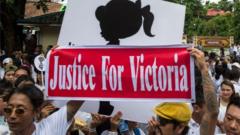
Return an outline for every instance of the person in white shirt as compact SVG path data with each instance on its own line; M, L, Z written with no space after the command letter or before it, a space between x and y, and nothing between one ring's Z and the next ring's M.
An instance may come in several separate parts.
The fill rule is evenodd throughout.
M224 118L224 122L223 123L226 134L227 135L240 135L240 97L239 95L235 95L231 100L227 107L226 113Z
M221 84L221 89L219 99L219 110L217 126L215 130L215 134L224 133L223 122L225 115L227 106L229 103L231 98L234 96L235 92L233 84L228 80L224 80Z
M67 130L71 123L73 117L77 111L81 106L83 102L84 101L69 101L66 106L62 107L62 108L45 119L36 124L35 125L34 120L37 115L42 104L44 100L43 98L43 94L37 87L32 84L28 84L30 85L25 85L21 88L17 88L12 92L9 95L6 99L7 103L7 105L4 109L4 115L9 126L10 131L15 135L66 135Z
M192 113L192 117L188 124L189 128L188 134L186 135L200 135L200 126L203 116L205 112L205 103L203 93L203 88L201 82L202 81L196 81L196 88L195 86L196 94L196 102L191 104L193 109Z

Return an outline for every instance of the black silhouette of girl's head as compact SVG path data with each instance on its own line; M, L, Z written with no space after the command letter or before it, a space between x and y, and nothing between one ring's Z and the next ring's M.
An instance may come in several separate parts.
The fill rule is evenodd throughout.
M105 6L101 6L97 8L95 13L97 18L100 23L101 31L102 36L110 43L107 44L114 44L118 45L119 43L119 39L125 38L133 35L137 33L139 30L142 24L142 17L144 17L143 27L144 29L145 34L151 37L155 36L151 34L151 29L154 18L153 14L150 11L150 6L148 5L142 8L141 7L141 1L137 0L135 3L129 0L112 0Z

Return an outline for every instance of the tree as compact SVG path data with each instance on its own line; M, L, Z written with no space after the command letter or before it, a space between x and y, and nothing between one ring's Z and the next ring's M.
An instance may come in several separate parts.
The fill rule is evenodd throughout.
M22 28L21 26L17 26L16 22L18 19L22 19L24 18L25 6L27 0L1 0L0 3L0 24L1 36L0 34L1 42L1 49L5 49L5 50L8 55L12 54L13 51L17 49L21 49L22 47L22 38L23 40L22 33ZM47 8L45 4L44 3L48 0L39 0L36 4L37 7L42 8L43 11L47 11Z
M184 33L188 35L190 37L195 36L193 35L198 35L198 31L197 30L201 23L202 23L202 19L205 17L206 11L205 11L203 6L201 2L201 0L191 1L193 0L184 0L183 3L185 6L186 4L186 16L185 20Z
M218 9L226 11L232 11L233 5L233 3L227 0L222 0L218 2Z
M24 17L24 13L26 0L20 0L22 1L16 0L1 0L0 7L0 16L1 20L0 21L2 25L1 26L1 40L4 45L0 45L6 47L4 48L7 54L10 54L14 49L15 48L19 47L19 45L21 45L19 34L20 32L21 34L21 27L20 27L16 25L16 20Z
M233 24L234 38L236 43L240 44L240 2L239 0L235 0L234 2L233 11Z
M222 0L218 3L214 3L206 2L206 5L202 5L201 1L199 0L194 1L192 0L167 0L176 3L180 3L186 6L186 14L184 32L186 34L190 37L199 35L204 36L233 36L235 37L235 41L239 42L240 40L240 4L239 0L235 0L235 2L234 3L230 2L227 0ZM212 8L222 10L229 11L225 13L225 15L210 17L206 16L207 10ZM232 12L234 8L234 12L232 14Z
M229 36L233 35L232 30L231 32L232 24L232 15L230 14L229 14L222 16L217 16L212 18L208 20L207 20L202 28L202 33L198 33L201 35L208 36Z

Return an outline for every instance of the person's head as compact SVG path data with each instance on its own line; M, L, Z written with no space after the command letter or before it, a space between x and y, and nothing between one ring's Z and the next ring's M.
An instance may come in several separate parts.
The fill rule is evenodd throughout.
M201 82L200 82L196 83L195 89L196 91L195 90L196 94L196 102L194 103L192 103L193 110L192 114L192 118L198 123L200 124L203 116L205 112L205 102L204 98L203 89Z
M42 81L44 81L44 78L45 72L41 72L36 69L35 68L36 76L36 83L40 85L44 84L43 83ZM42 74L43 74L43 75L42 76ZM43 78L42 79L42 77L43 77Z
M3 115L3 108L4 108L6 104L6 100L5 102L6 98L5 97L11 92L12 88L13 85L9 82L2 80L0 82L0 116Z
M234 65L233 65L231 70L230 71L230 77L229 75L230 79L231 80L238 82L238 81L240 77L240 72L239 68Z
M22 66L20 67L15 71L14 75L16 79L21 76L24 75L30 76L31 72L30 74L30 69L28 67Z
M34 55L35 53L37 55L42 53L42 45L37 45L34 51Z
M20 50L16 51L15 52L15 58L20 59L21 59L22 55L22 51Z
M5 58L2 63L3 63L4 68L5 67L11 65L13 65L13 61L12 58L8 57L9 58Z
M224 70L222 66L223 65L215 65L215 79L217 80L221 78L219 77L223 74Z
M183 135L187 134L189 127L188 128L188 123L191 117L191 111L189 107L186 103L171 103L167 102L157 105L154 110L157 115L157 119L160 124L159 128L162 135Z
M9 65L5 67L4 80L8 81L12 83L14 83L15 79L14 74L17 68L17 67L13 65Z
M240 135L240 99L239 95L235 95L232 99L231 97L230 103L228 104L224 120L224 127L226 131L226 135Z
M36 86L32 85L26 85L22 87L14 89L9 95L6 99L7 103L7 105L4 109L4 115L9 126L9 129L14 133L20 133L24 131L30 127L33 123L37 113L43 102L43 94Z
M224 80L221 84L220 98L224 101L229 101L230 99L235 93L234 87L231 81L227 80Z
M19 88L25 86L27 84L35 84L35 83L32 77L26 75L23 75L19 76L16 80L14 85L16 85L14 86Z

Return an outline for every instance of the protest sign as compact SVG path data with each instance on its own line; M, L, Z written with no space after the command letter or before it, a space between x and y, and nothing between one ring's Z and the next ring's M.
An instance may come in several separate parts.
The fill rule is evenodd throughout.
M38 70L42 72L45 71L46 66L45 68L45 61L46 63L44 55L42 54L39 55L34 58L34 64L37 69Z
M143 47L139 48L135 47L97 47L92 48L86 47L53 49L48 58L49 63L48 66L47 84L46 88L48 92L48 97L50 98L81 99L79 100L87 99L91 100L95 99L110 100L166 100L189 101L194 99L194 89L193 62L185 47L163 47Z
M65 13L58 42L58 45L72 47L73 50L54 50L51 54L46 79L49 98L55 99L72 100L76 99L103 100L111 101L112 106L117 108L112 111L123 111L123 117L130 120L137 121L147 120L152 113L149 113L151 108L161 100L170 101L194 101L194 94L193 67L193 63L185 49L174 46L168 50L158 47L161 45L169 45L180 44L182 40L185 12L185 6L172 3L160 0L74 0L68 2L67 9ZM175 80L173 73L171 79L173 82L166 80L159 84L157 78L153 79L153 74L158 75L153 72L155 65L161 73L165 68L167 76L168 71L176 69L166 66L176 66L179 68L175 73L181 76ZM84 69L84 76L80 77L83 81L76 85L72 78L76 77L73 70L66 68L74 65L74 58L77 65ZM56 83L59 78L54 78L54 58L58 61L58 65L63 64L58 68L64 71L61 79L66 78L66 82ZM97 46L103 46L107 44L125 46L138 46L138 47L125 50L116 50L108 46L109 51L103 50L98 50ZM79 55L80 50L76 53L73 48L77 46L91 46L99 51ZM92 108L96 109L99 104L98 102L90 101L94 105L89 105L87 100L82 107L83 111L94 112ZM135 72L129 73L137 67L131 69L130 56L133 56L132 59L139 62L138 75ZM127 105L121 101L127 101L125 100L140 101L135 106L134 103ZM109 64L107 70L101 70L104 58L106 64ZM186 74L179 70L185 70L180 68L181 63L186 66L187 70ZM147 48L140 50L141 46L148 46L152 52L145 52L144 49L149 50ZM143 101L152 101L148 107L138 105L146 103ZM134 114L133 110L143 110L142 113ZM129 54L140 51L138 49L144 54ZM53 57L59 53L62 57ZM183 85L177 83L182 79ZM149 46L157 46L156 50ZM183 74L187 77L183 80ZM156 56L156 63L153 62ZM50 87L52 79L52 89ZM103 110L100 106L99 111ZM175 50L177 55L173 54ZM90 71L87 74L86 70Z
M160 0L110 0L73 0L68 2L63 21L60 34L59 36L58 45L63 46L88 46L105 45L109 43L116 44L117 40L120 45L135 45L139 46L141 45L145 46L154 45L167 45L180 44L182 40L184 24L185 10L185 6Z

